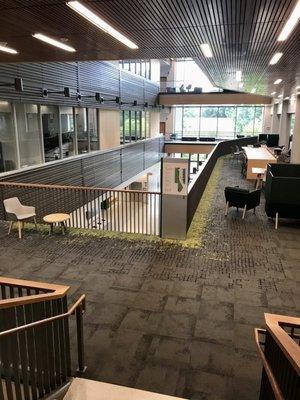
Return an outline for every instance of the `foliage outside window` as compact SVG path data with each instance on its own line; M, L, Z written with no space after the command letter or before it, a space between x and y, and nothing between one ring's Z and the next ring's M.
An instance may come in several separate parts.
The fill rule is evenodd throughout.
M203 137L229 138L233 138L239 135L249 136L256 135L262 132L263 128L263 120L264 108L260 106L204 106L200 107L186 106L181 107L176 107L174 120L175 126L174 132L177 137L187 136L200 138Z

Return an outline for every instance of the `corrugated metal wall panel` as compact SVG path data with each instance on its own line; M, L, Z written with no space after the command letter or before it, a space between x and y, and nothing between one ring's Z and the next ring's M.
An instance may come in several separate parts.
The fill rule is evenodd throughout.
M144 104L145 92L144 86L147 85L147 100L150 104L154 104L157 100L157 95L159 91L159 86L150 82L143 78L120 70L114 65L104 61L94 61L90 62L62 62L40 63L0 64L0 82L14 83L14 78L19 77L23 79L24 88L24 92L20 93L16 92L14 88L0 87L0 99L3 100L42 104L97 107L98 108L118 108L121 106L113 102L108 102L101 105L95 100L94 95L96 92L100 92L104 98L113 98L119 96L123 102L132 102L136 99L139 104ZM42 95L42 89L62 91L64 87L70 87L72 96L69 98L64 97L63 94L50 94L46 99ZM82 101L76 100L76 95L77 89L83 96Z
M139 143L134 145L126 147L122 151L122 180L125 181L140 172L144 169L144 143Z
M15 173L1 179L0 180L5 181L28 183L50 184L80 186L93 186L107 188L115 187L152 165L156 163L160 160L163 143L163 138L155 138L126 146L112 151L91 153L87 156L78 157L55 162Z

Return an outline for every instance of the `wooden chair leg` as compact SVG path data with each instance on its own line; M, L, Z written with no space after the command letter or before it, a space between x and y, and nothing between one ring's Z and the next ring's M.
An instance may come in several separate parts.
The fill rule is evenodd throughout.
M9 225L8 234L9 235L13 226L13 221L10 221Z
M275 224L275 228L277 231L278 227L278 211L276 214Z
M19 239L23 238L22 237L22 222L20 221L18 221L18 229Z
M245 205L243 211L242 219L246 218L245 217L247 205Z
M229 202L226 202L225 216L229 215L228 214L229 204Z

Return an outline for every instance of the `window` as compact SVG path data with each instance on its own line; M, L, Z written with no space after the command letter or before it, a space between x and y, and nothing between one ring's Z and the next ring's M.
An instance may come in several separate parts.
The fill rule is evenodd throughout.
M146 137L146 120L145 113L146 115L145 111L142 111L141 114L141 139L145 139Z
M98 133L97 114L97 110L95 109L89 108L88 111L88 125L89 137L90 147L89 151L95 151L99 150L99 137Z
M151 134L150 136L150 114L147 110L147 112L145 112L145 120L146 134L146 138L150 138Z
M120 144L121 144L125 143L124 132L124 111L121 111L120 114Z
M198 136L199 128L199 116L200 108L198 107L184 107L183 112L183 136Z
M254 114L255 108L253 107L237 107L236 128L236 130L237 134L246 135L253 134L254 126Z
M128 60L124 61L119 61L119 68L122 69L129 71L134 74L136 74L144 77L148 79L151 79L151 65L150 60Z
M4 172L16 169L18 168L17 156L16 147L16 141L13 123L12 120L12 113L11 106L8 102L0 101L0 172Z
M76 108L75 111L77 132L78 154L88 153L89 149L89 141L88 128L87 113L87 109L85 108Z
M140 111L136 111L136 140L140 140L141 138L141 113Z
M131 117L131 140L136 140L136 113L135 111L131 111L130 113Z
M56 160L61 159L60 143L59 124L59 118L58 107L54 106L45 106L41 106L42 123L42 127L44 146L44 152L45 162L53 161Z
M184 106L174 108L174 132L176 139L182 136L199 137L211 137L228 139L235 138L237 134L246 135L257 135L263 131L263 122L264 108L260 106L250 106L246 107L238 106L204 106L202 107Z
M125 143L127 143L131 141L131 132L130 115L130 111L128 110L124 110L123 113L124 127L124 131Z
M43 162L42 149L41 135L40 131L39 112L37 105L27 104L20 104L15 104L16 110L17 129L18 135L19 144L20 162L20 167L32 166L33 165L40 164Z
M60 119L61 123L62 143L62 154L64 158L75 155L76 154L75 139L75 129L74 124L73 107L60 107Z
M201 107L201 111L200 132L200 138L203 137L215 137L217 136L218 126L218 107Z

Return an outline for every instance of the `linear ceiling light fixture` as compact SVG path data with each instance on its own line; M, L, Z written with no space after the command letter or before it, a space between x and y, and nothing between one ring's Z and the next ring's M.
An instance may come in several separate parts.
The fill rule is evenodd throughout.
M208 43L204 43L200 45L201 50L205 57L208 58L212 58L213 56L211 48L209 44Z
M0 44L0 51L5 52L11 54L19 54L17 53L19 52L14 49L7 47L6 45Z
M242 71L238 70L237 72L236 70L236 81L239 82L242 80Z
M138 49L138 46L110 25L88 8L78 1L68 1L66 4L72 9L78 13L99 28L105 32L109 34L122 43L132 49Z
M275 53L271 59L269 63L271 65L275 65L280 59L282 57L283 53L279 52L277 53Z
M298 0L298 1L290 16L286 22L281 32L278 37L278 41L285 41L289 36L294 29L300 18L300 0Z
M274 84L277 85L281 83L282 81L282 79L278 79L274 81Z
M272 96L276 95L276 92L275 91L271 93Z
M33 37L42 41L46 43L54 46L69 52L75 52L76 50L72 47L45 35L40 33L36 33L32 35Z

